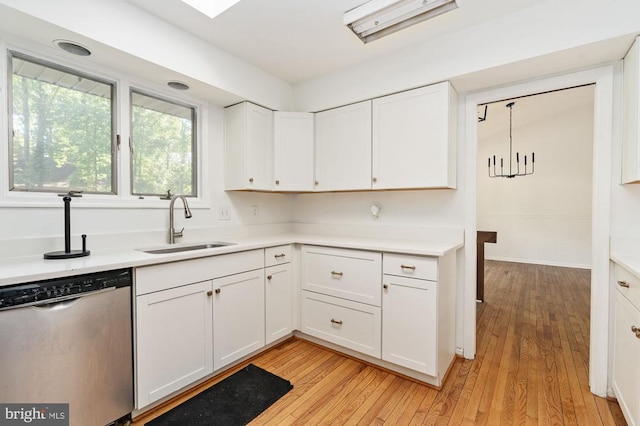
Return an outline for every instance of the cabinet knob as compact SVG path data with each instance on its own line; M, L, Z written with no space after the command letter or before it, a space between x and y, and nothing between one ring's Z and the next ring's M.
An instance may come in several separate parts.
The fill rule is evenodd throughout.
M209 297L213 295L213 293L210 289L208 292L207 290L207 296L209 296Z
M634 325L631 326L631 331L635 334L636 338L640 339L640 328L639 328Z
M388 289L388 284L383 284L383 289L386 289L384 290Z
M331 321L331 323L338 325L342 325L343 323L343 321L341 320L336 320L332 318Z
M275 182L276 185L279 185L280 183L279 179L278 181L277 179Z
M252 178L249 178L249 182L252 183L254 182L254 178L250 177Z
M331 271L331 274L332 276L341 277L343 276L343 272Z
M378 178L374 177L373 176L372 181L374 184L377 183L377 179Z
M319 181L315 180L317 181L314 181L314 185L317 186L319 185Z
M272 275L268 275L267 278L267 280L272 280Z
M222 289L218 288L216 290L215 288L215 293L218 294L220 294L221 290Z
M621 287L628 288L631 286L625 281L618 281L618 285Z

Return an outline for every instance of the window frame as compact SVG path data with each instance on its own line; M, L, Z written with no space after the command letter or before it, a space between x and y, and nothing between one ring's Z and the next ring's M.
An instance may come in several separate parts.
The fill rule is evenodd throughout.
M114 83L116 87L116 124L113 144L116 157L116 183L113 193L84 193L82 201L77 203L74 208L157 209L166 209L169 202L157 196L135 196L131 194L131 182L130 168L125 166L130 162L129 138L130 134L130 104L128 98L130 88L135 88L139 91L187 105L195 109L196 120L195 127L195 151L197 196L190 198L190 209L210 209L212 200L210 193L213 183L209 181L211 162L216 160L210 158L211 152L204 140L209 138L209 122L218 124L216 113L210 111L208 101L191 93L178 92L158 82L151 82L140 76L132 75L122 71L113 69L93 61L94 58L77 58L60 51L55 48L0 34L0 161L7 167L0 167L0 208L45 208L60 207L60 198L57 192L25 191L9 191L9 162L14 160L9 157L9 122L13 119L10 115L9 100L7 93L8 77L13 73L8 70L8 50L62 67L70 68L74 73L83 73L94 78ZM213 135L214 139L218 140L218 135Z
M194 105L150 92L133 85L129 85L129 132L130 136L129 163L129 193L133 196L152 197L165 195L167 194L157 194L135 193L133 188L134 182L133 176L134 174L134 167L133 154L135 150L135 140L133 137L133 119L134 115L133 111L134 107L133 98L134 93L151 98L183 107L187 108L191 110L191 120L192 124L191 145L192 154L191 163L192 170L191 183L193 190L193 195L185 195L190 198L199 198L200 194L199 175L200 177L198 147L199 133L198 107Z
M5 65L6 69L7 109L5 116L7 120L8 176L7 185L4 189L10 193L52 193L57 194L65 192L65 188L46 189L38 190L28 188L22 189L15 187L14 163L13 158L14 149L13 136L14 129L13 122L13 95L14 91L13 78L13 58L16 57L22 60L80 77L111 86L110 87L111 96L110 100L111 120L110 150L111 156L111 191L107 192L91 191L83 191L83 194L118 195L118 167L117 142L118 133L117 128L118 102L118 82L100 77L43 59L13 49L7 48ZM79 190L80 188L70 188L68 190Z

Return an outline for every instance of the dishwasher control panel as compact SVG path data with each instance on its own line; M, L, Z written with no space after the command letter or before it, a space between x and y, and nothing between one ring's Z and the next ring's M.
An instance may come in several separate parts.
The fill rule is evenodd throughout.
M13 285L0 288L0 310L14 308L29 305L52 303L61 299L69 299L82 294L113 288L131 286L132 278L131 268L81 275Z

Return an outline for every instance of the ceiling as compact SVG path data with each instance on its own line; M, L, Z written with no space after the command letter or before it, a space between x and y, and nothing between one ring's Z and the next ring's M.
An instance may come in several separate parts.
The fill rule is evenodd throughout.
M585 107L593 108L595 85L586 85L577 87L503 100L487 104L486 121L478 121L478 138L483 139L503 134L509 130L509 115L510 111L506 104L514 101L513 112L513 129L524 128L528 126L535 126L544 121L549 120L561 115L567 111ZM484 117L484 105L479 105L478 110L478 117Z
M366 0L242 0L212 20L179 0L127 0L132 4L230 53L287 82L294 84L385 55L397 50L467 27L477 25L549 0L457 0L459 8L381 39L365 45L343 24L343 13L366 2Z

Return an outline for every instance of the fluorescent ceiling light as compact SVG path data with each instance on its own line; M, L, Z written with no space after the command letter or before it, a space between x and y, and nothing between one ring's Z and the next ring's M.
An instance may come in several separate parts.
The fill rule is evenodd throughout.
M212 19L219 15L232 6L239 2L241 0L181 0L185 3Z
M457 0L371 0L343 14L345 23L365 44L369 42L446 12L458 8Z

